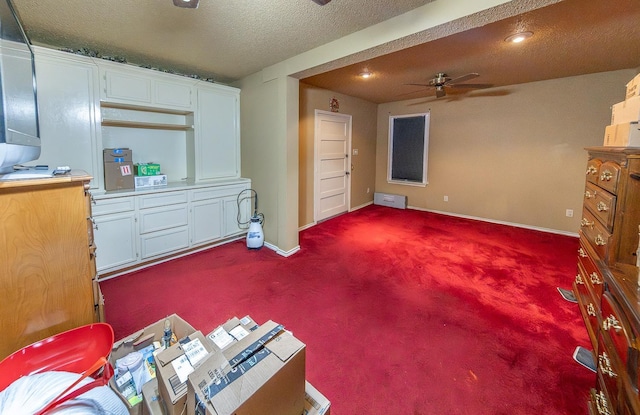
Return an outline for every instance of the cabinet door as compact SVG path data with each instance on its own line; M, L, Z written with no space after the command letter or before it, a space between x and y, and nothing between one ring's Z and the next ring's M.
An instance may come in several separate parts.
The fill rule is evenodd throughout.
M197 91L198 97L196 117L196 180L204 180L222 178L232 178L239 177L240 167L239 98L239 93L235 90L230 90L199 86Z
M171 82L161 81L159 80L154 83L155 87L154 89L155 95L154 103L163 106L191 109L192 105L192 89L190 85Z
M93 64L67 58L63 56L59 57L46 52L35 53L38 94L39 120L41 139L41 154L37 164L49 165L51 169L60 166L69 166L74 169L84 170L92 176L91 188L100 188L102 180L101 162L98 158L99 127L95 109L98 108L98 94L95 83L97 79L97 67Z
M104 90L105 98L110 101L121 102L130 102L144 104L149 104L153 101L151 97L152 91L151 80L152 79L123 71L105 70L103 77L105 83Z
M239 207L237 196L227 197L223 198L224 204L224 236L229 236L239 234L247 231L249 226L250 214L250 204L248 200L244 200ZM239 218L238 213L239 209L241 213ZM239 223L246 223L246 225L242 225Z
M95 225L94 236L97 248L96 255L96 263L98 272L133 264L137 261L137 253L136 242L137 234L136 229L135 212L126 212L124 213L100 216L94 218Z
M210 199L191 203L191 245L197 245L222 238L222 199Z

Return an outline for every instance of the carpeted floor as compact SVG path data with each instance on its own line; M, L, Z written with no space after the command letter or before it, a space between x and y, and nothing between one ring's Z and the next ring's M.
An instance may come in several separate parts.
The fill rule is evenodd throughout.
M571 359L575 346L590 344L576 304L562 300L555 287L569 288L576 272L578 242L576 238L410 210L371 206L318 224L300 233L300 252L286 259L266 248L256 251L247 250L243 240L102 282L107 322L114 327L117 339L175 312L205 334L232 316L251 315L259 324L271 319L283 324L307 345L307 379L332 401L332 415L371 414L507 414L584 415L589 388L595 384L595 375Z

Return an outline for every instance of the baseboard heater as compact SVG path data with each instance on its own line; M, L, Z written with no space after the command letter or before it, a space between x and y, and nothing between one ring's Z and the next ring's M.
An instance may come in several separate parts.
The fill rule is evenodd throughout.
M374 195L374 204L384 206L402 209L406 209L407 205L407 196L397 195L392 194L380 193L376 192Z

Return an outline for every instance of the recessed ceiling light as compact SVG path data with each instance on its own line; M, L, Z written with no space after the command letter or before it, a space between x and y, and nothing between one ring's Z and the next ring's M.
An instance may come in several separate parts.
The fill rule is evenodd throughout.
M513 34L509 36L505 39L506 42L515 43L519 43L529 38L533 35L533 33L528 31L524 31L526 32L521 32Z
M366 70L359 74L359 76L364 79L370 78L373 74L370 72Z
M198 6L199 0L173 0L174 5L178 7L187 8L197 8Z

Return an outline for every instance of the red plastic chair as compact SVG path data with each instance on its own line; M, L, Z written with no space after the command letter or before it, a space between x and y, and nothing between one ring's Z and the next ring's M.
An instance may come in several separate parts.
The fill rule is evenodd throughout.
M85 392L94 387L105 385L113 374L113 369L108 362L108 357L114 344L114 335L112 327L106 323L94 323L63 332L31 344L15 352L0 362L0 391L4 390L12 383L21 377L53 370L82 374L80 378L70 386L39 413L43 413L65 401ZM66 393L87 376L92 376L96 379L70 394Z

